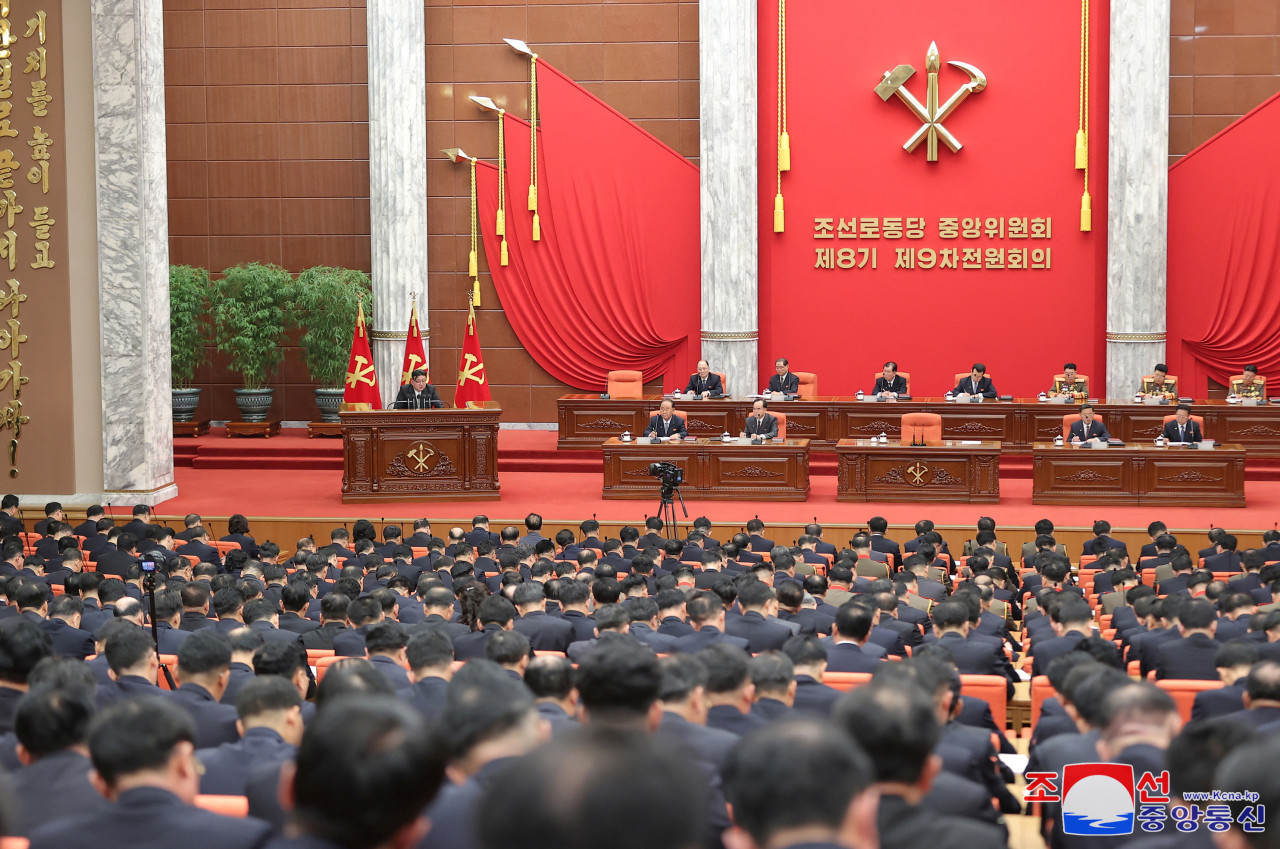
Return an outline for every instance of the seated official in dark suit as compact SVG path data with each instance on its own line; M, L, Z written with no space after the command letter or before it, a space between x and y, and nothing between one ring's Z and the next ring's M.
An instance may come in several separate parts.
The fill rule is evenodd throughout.
M1175 415L1175 419L1165 424L1162 435L1167 441L1185 443L1200 443L1203 437L1199 424L1190 418L1191 414L1190 405L1178 405Z
M1088 388L1087 381L1077 377L1077 368L1075 363L1066 363L1063 368L1063 374L1054 378L1051 394L1055 396L1068 396L1075 400L1085 400L1088 396Z
M897 373L898 365L895 361L889 361L884 364L881 376L876 379L872 394L877 397L883 397L892 399L907 393L908 387L906 379Z
M724 395L724 389L719 375L710 372L709 365L706 360L699 360L696 367L696 373L691 376L684 392L694 394L704 398Z
M785 358L778 358L775 364L776 374L770 378L765 394L777 392L784 394L794 395L799 393L799 379L796 375L789 372L789 361Z
M776 418L768 414L764 400L757 400L753 403L751 415L746 420L745 430L740 433L741 437L760 436L767 439L777 438L779 431L778 422Z
M438 395L436 390L428 381L428 374L426 370L416 368L412 373L410 382L401 387L391 409L416 409L443 408L445 405Z
M1215 612L1211 603L1203 598L1185 602L1179 607L1176 614L1181 638L1168 641L1158 647L1155 667L1157 679L1197 680L1220 680L1216 665L1216 656L1221 646L1214 638L1216 626Z
M102 711L91 728L88 742L91 761L104 795L116 804L46 825L30 833L30 846L39 849L90 849L105 846L157 847L178 845L192 849L254 849L265 844L271 835L270 825L257 819L224 817L193 806L199 787L199 765L194 756L195 722L181 707L160 696L140 696L118 702Z
M1072 423L1069 429L1069 441L1073 443L1087 441L1091 439L1099 439L1103 441L1110 439L1110 435L1104 424L1095 417L1092 405L1086 404L1080 407L1080 420Z
M674 406L672 401L668 399L661 402L659 413L652 416L645 431L645 437L657 437L666 441L673 441L687 437L687 430L685 420L678 416L674 415Z
M953 395L980 395L986 398L994 399L998 396L990 378L986 376L986 369L983 363L974 363L969 376L961 380L952 392Z
M278 675L265 675L248 682L237 697L236 710L244 730L241 740L198 751L197 756L205 769L200 781L200 793L216 795L244 795L248 777L259 765L271 762L282 762L293 757L303 732L301 696L293 683Z

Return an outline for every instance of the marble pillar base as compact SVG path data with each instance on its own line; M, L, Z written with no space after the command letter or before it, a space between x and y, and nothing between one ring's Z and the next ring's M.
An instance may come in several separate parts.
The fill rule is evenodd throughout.
M724 374L726 382L726 394L737 395L753 394L759 391L767 382L762 383L759 373L758 358L758 341L754 339L729 341L715 340L703 340L702 345L702 358L708 361L711 371Z
M1165 342L1107 342L1107 403L1120 403L1131 402L1134 394L1140 388L1142 377L1151 373L1154 365L1165 360Z
M80 510L95 504L106 506L132 506L138 504L153 506L178 496L177 484L171 484L147 493L133 492L110 492L42 493L22 494L22 510L31 525L44 514L38 509L50 501L58 501L69 511Z

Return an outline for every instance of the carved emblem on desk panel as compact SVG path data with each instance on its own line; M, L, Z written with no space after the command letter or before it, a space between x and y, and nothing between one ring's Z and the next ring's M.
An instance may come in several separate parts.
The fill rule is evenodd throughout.
M938 484L961 484L962 481L954 477L944 468L935 469L933 483Z
M902 467L895 467L873 479L877 483L896 484L900 484L905 482L905 478Z
M895 424L882 420L876 420L863 425L850 425L848 429L851 433L869 433L877 435L882 432L888 432L895 429L901 430L901 423Z
M753 465L748 465L734 471L727 471L723 473L724 477L747 478L778 478L783 476L781 473L768 470L759 466Z
M1245 428L1241 428L1231 432L1231 436L1253 436L1280 437L1280 429L1275 428L1260 424L1256 424Z
M1118 481L1119 477L1104 475L1092 469L1084 469L1070 475L1061 475L1058 480L1070 482L1088 482L1093 483Z
M1163 476L1158 479L1162 482L1178 483L1183 482L1199 483L1221 482L1223 478L1206 475L1199 471L1194 469L1187 469L1177 474L1168 476Z
M630 425L618 422L610 418L598 418L593 420L585 422L579 422L579 427L586 429L596 430L625 431L630 429Z
M816 433L818 428L814 425L806 424L802 422L793 420L789 418L786 425L788 433Z
M1002 433L1004 429L982 424L976 421L970 421L963 424L947 428L948 431L960 434L986 434L993 435Z

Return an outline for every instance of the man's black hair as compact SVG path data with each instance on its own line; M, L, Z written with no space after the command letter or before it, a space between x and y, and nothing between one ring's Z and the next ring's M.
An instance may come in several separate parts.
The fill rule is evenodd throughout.
M191 674L198 675L229 668L231 660L231 643L225 635L212 628L205 628L193 633L182 642L178 649L178 668L181 675Z
M147 770L163 768L170 759L176 746L183 741L194 745L196 730L195 723L188 712L168 699L149 695L116 702L96 715L88 728L88 741L91 759L96 771L108 785L113 785L119 778Z
M932 695L916 684L882 679L854 690L842 697L835 708L834 722L854 739L871 758L878 781L913 784L918 781L938 739L939 727Z
M25 617L12 617L0 623L0 681L21 685L27 684L30 673L42 659L53 656L54 652L49 634Z
M383 621L369 628L365 635L366 650L370 656L376 653L392 652L408 646L409 636L402 625L395 621Z
M572 664L565 658L550 656L532 658L525 670L524 677L525 684L536 698L566 699L574 688L574 670Z
M609 714L626 715L644 715L658 698L662 678L658 660L650 650L638 644L619 640L598 646L582 660L574 680L583 705L595 718L607 718Z
M235 705L239 719L246 722L264 714L286 710L301 706L302 698L292 683L278 676L268 675L254 678L247 682L236 696Z
M451 663L454 659L453 646L447 635L440 631L431 631L426 633L413 635L406 647L406 655L410 668L414 670L443 667Z

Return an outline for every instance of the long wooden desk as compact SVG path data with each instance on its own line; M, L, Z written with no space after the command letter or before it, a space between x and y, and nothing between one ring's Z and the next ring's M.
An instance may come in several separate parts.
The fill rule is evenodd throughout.
M1062 416L1078 412L1078 405L1042 403L1030 398L1009 402L987 401L978 404L947 402L939 398L924 398L908 401L859 401L853 396L820 396L770 403L771 410L787 414L787 436L809 439L813 451L833 451L840 439L873 437L884 431L892 440L899 434L901 415L910 412L934 412L943 416L943 439L999 441L1003 455L1030 455L1035 442L1049 441L1061 432ZM603 440L627 430L639 435L662 399L658 397L600 399L598 395L576 394L557 399L559 449L598 449ZM1251 458L1280 458L1280 406L1238 406L1219 401L1203 401L1192 404L1193 414L1205 417L1204 435L1217 441L1244 445ZM736 436L744 427L751 405L744 397L701 400L675 400L676 408L688 414L688 429L691 436L716 437L726 430ZM1163 417L1174 413L1175 405L1152 406L1129 403L1097 403L1094 408L1113 436L1129 443L1154 440L1162 428Z
M893 440L885 444L862 439L841 439L835 449L838 463L837 480L837 501L902 501L915 502L944 501L999 502L999 460L1002 446L997 442L977 442L969 444L953 440L929 441L923 446L913 446Z
M1092 504L1195 505L1245 507L1244 480L1245 449L1239 444L1216 445L1213 450L1199 450L1186 447L1160 447L1143 443L1103 449L1036 443L1033 448L1033 504Z
M716 499L772 501L805 501L809 491L809 439L793 439L756 445L705 439L690 439L682 442L650 444L647 439L624 443L613 437L601 446L604 462L602 497L608 499L659 499L659 481L648 473L651 462L672 462L684 470L683 492Z
M400 410L340 413L344 453L342 502L493 499L501 497L496 463L498 422L502 411L494 405L481 409Z

